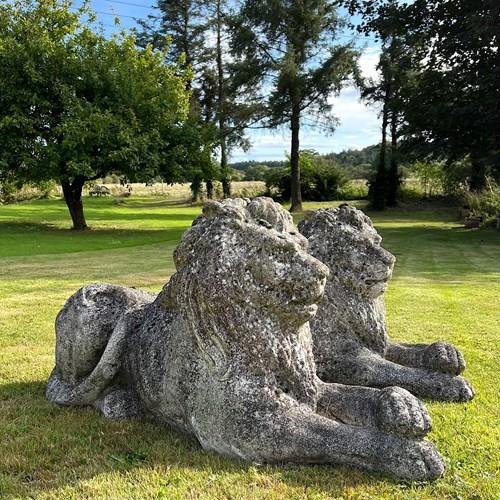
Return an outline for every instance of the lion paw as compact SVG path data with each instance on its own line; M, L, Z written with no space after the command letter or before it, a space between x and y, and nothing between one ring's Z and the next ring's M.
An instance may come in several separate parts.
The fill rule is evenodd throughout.
M442 475L445 469L445 465L441 456L433 444L425 440L401 440L398 444L394 443L386 450L381 450L380 457L383 463L379 464L384 471L400 478L415 481L427 481L436 479Z
M426 347L423 353L423 362L426 368L436 371L454 375L458 375L464 371L465 367L465 361L461 352L452 345L446 342L439 341L433 343Z
M472 400L475 394L470 384L462 377L458 376L456 377L451 377L444 383L439 385L435 388L435 392L431 397L436 400L440 401L459 402L466 402Z
M378 398L377 417L377 426L382 430L391 433L412 437L420 437L424 436L431 430L432 424L431 419L424 404L405 389L398 387L389 387L381 390Z

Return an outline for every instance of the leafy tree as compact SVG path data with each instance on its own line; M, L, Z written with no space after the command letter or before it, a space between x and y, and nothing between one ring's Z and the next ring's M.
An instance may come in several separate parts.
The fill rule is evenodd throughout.
M481 190L485 185L487 173L500 176L500 145L498 127L500 120L500 53L498 49L498 21L500 14L500 4L495 0L417 0L399 3L385 0L353 0L348 2L351 12L361 13L363 18L360 29L366 32L377 31L377 26L382 21L403 41L411 59L412 78L404 85L404 96L402 112L403 120L401 131L405 144L423 157L431 155L437 159L446 159L450 165L465 157L470 158L472 168L469 185L472 190Z
M431 161L417 161L414 166L417 177L424 190L424 196L430 197L442 188L444 177L443 162Z
M301 178L301 192L305 200L314 201L325 201L332 200L337 198L339 189L346 185L347 179L342 171L334 161L326 159L313 150L300 150ZM286 201L290 200L291 194L291 159L289 155L285 167L269 170L266 177L266 185L269 191L274 194L278 198Z
M249 160L251 161L234 162L229 165L234 169L242 171L246 171L248 169L253 166L260 165L260 162L253 160ZM284 166L284 161L270 161L266 160L265 165L270 168L279 168Z
M287 124L291 131L290 161L291 165L291 211L302 210L299 154L299 144L301 119L307 114L323 117L332 110L328 99L331 95L339 92L355 70L357 53L350 45L333 45L335 37L342 24L335 7L337 3L324 0L292 0L287 2L244 0L239 13L232 19L232 51L238 63L237 79L242 89L260 89L260 94L254 94L258 102L264 102L263 106L254 108L256 116L262 119L263 125L272 128Z
M480 0L472 2L465 0L417 0L404 14L409 20L409 36L420 41L416 46L419 50L419 76L414 87L413 98L407 112L408 127L405 134L416 144L438 154L442 152L450 159L457 160L469 154L472 168L470 183L470 190L480 190L485 188L488 171L500 176L500 134L498 125L500 121L500 62L498 21L500 17L500 4L494 0Z
M383 209L386 205L395 207L400 183L398 144L400 129L405 87L407 87L411 72L412 61L410 56L412 47L406 46L402 32L402 27L398 14L401 9L397 0L387 0L383 2L364 2L365 12L365 24L360 26L360 30L368 34L374 32L381 42L382 50L377 68L379 73L379 79L375 80L359 81L362 97L370 102L381 105L381 116L382 120L380 148L376 173L373 178L370 187L370 192L373 209ZM387 137L390 133L390 149Z
M265 181L267 175L270 169L267 165L261 164L256 164L248 167L245 172L244 180L249 181Z
M181 128L187 113L189 95L185 89L185 80L176 66L165 66L163 54L150 50L137 50L134 38L123 34L109 39L93 31L81 21L82 15L93 15L86 10L72 11L70 3L60 4L54 0L22 0L0 5L0 121L0 178L14 178L26 181L56 180L60 182L75 229L85 229L87 225L83 212L82 191L85 182L103 177L109 173L119 173L133 180L153 178L162 166L165 179L172 180L176 173L165 168L171 153L168 140Z

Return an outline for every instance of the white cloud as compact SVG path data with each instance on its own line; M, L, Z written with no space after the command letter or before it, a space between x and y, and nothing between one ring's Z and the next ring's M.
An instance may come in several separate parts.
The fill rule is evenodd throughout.
M362 54L359 60L359 64L363 77L377 79L378 75L376 68L380 55L380 48L372 46L364 49Z

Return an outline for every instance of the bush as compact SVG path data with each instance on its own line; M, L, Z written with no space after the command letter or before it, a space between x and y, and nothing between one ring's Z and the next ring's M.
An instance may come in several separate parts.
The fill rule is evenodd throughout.
M333 160L328 159L321 157L314 151L308 150L300 151L301 184L302 198L309 201L324 201L340 199L340 189L346 185L347 179L344 173ZM278 168L269 170L266 176L266 185L268 190L268 194L281 200L289 200L291 196L291 177L290 162L288 161L286 166L282 168Z
M245 172L243 180L248 181L265 181L266 177L270 169L267 165L259 164L255 165L252 165L247 168Z
M462 195L463 204L468 207L473 215L481 215L488 219L495 218L497 214L500 214L500 187L490 183L490 187L489 189L479 193L471 192L464 192Z
M56 190L57 184L53 181L44 181L36 184L22 184L18 182L6 182L0 183L0 203L13 203L42 198L45 199L50 197Z
M362 179L348 181L345 186L339 188L337 192L339 200L351 200L366 199L368 196L368 186L366 181Z
M469 156L460 160L451 162L447 162L444 166L443 189L444 193L450 195L461 195L463 192L468 191L472 169L472 168Z
M416 175L421 185L424 192L424 196L429 198L434 195L442 192L445 176L445 172L443 166L443 162L433 161L417 161L414 166Z

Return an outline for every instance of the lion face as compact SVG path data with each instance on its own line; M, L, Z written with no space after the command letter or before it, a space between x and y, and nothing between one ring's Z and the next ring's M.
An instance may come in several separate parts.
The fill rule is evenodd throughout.
M319 210L299 226L301 231L308 239L312 255L316 257L329 266L332 276L345 285L368 297L376 298L385 292L388 282L391 277L395 259L393 255L381 247L381 238L373 227L369 218L359 210L348 206L343 206L337 209Z
M310 320L315 314L317 310L317 304L322 296L328 273L328 268L307 253L307 240L297 233L281 232L270 226L259 225L251 227L242 227L247 243L245 258L236 265L243 272L242 293L260 308L266 310L295 319L300 323ZM251 236L249 246L247 236Z
M227 200L208 204L200 218L186 234L175 254L177 268L189 273L196 280L199 293L209 294L210 303L227 308L237 305L243 310L251 308L301 324L311 319L317 311L317 304L323 293L328 273L327 267L309 254L307 240L296 230L288 213L270 199L260 198L253 200Z

